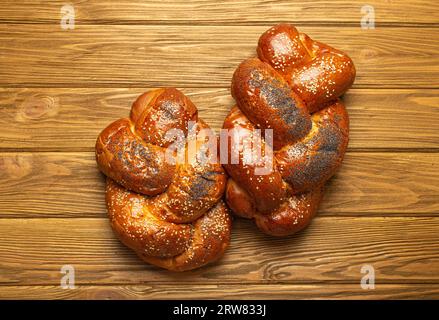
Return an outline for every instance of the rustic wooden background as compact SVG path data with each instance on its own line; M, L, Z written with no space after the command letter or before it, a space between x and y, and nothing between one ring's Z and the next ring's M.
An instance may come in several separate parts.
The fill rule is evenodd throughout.
M62 30L60 10L65 1L11 1L0 0L0 298L397 298L439 298L439 2L432 0L383 1L379 0L358 1L354 0L316 1L205 0L151 1L132 0L72 1L76 13L75 30ZM292 22L311 36L348 52L356 63L358 74L354 87L344 96L351 119L351 143L341 171L330 181L320 213L306 231L286 239L275 239L261 234L247 221L237 220L234 225L232 244L225 257L217 264L191 272L175 274L146 265L114 238L106 217L103 178L96 168L94 157L94 141L100 131L113 120L127 115L131 103L139 93L154 87L176 86L189 95L200 109L201 116L217 130L233 102L228 89L233 70L241 60L254 55L258 35L277 22ZM60 267L69 264L76 269L76 290L60 289ZM376 272L376 290L364 290L360 288L361 266L371 264ZM376 29L364 30L360 28L361 7L366 4L375 7Z

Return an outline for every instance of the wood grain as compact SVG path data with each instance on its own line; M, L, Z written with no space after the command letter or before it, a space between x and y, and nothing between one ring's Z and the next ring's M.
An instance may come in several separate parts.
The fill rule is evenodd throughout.
M28 89L2 88L0 92L0 150L58 151L93 151L95 140L101 130L114 120L128 116L131 104L137 96L149 88L46 88ZM439 90L365 89L352 89L344 97L350 116L351 128L349 150L362 149L374 150L379 149L439 149ZM192 99L199 109L199 115L217 131L222 127L223 120L234 103L228 89L216 88L208 89L198 88L182 90Z
M428 0L379 1L339 0L330 1L194 0L122 0L22 1L0 0L0 299L185 299L189 298L284 299L379 299L439 299L439 45L439 2ZM104 179L96 167L93 150L96 135L111 121L127 115L131 103L138 94L152 87L178 86L196 102L203 118L217 131L233 102L228 90L233 71L242 60L253 55L259 34L277 22L292 22L312 37L346 51L354 60L357 67L357 78L354 86L345 97L351 120L350 148L340 172L330 181L318 216L304 232L285 239L274 239L259 233L250 221L235 220L231 248L217 264L183 274L170 273L144 264L115 238L109 225L104 204ZM74 265L76 272L76 290L60 289L60 267L66 264ZM360 289L361 267L369 263L376 269L376 290ZM76 29L61 30L61 7L67 3L74 4ZM367 4L376 10L376 30L361 30L362 7Z
M347 153L342 169L327 184L326 192L319 213L331 215L398 214L424 214L435 215L439 213L439 153L360 153ZM97 168L93 153L45 153L0 153L0 212L3 217L104 217L106 212L104 200L104 178Z
M77 286L72 290L61 289L60 286L3 286L0 291L0 299L110 299L114 300L137 299L188 299L188 292L195 299L243 299L352 299L439 299L439 285L431 284L380 284L373 290L362 290L358 284L327 284L307 284L293 285L278 284L274 285L264 284L253 285L248 283L245 287L238 285L192 285L188 284L182 285L177 284L171 285L139 285Z
M374 217L317 217L306 231L289 238L275 238L264 235L249 221L236 220L234 225L231 246L223 258L214 265L184 273L172 273L143 263L133 252L118 241L112 231L107 218L71 219L0 219L0 232L2 239L0 246L0 284L5 285L59 285L61 277L60 270L63 265L72 265L75 269L75 281L76 285L119 284L224 284L228 283L245 284L279 283L290 284L311 283L327 281L359 284L362 277L361 267L366 264L374 266L377 285L385 283L439 283L439 218Z
M100 1L95 0L85 1L74 0L68 2L74 5L77 23L142 24L146 23L175 24L272 24L284 21L291 21L295 23L315 23L328 22L340 24L345 23L359 24L362 16L361 9L365 4L373 6L377 16L377 25L382 25L388 23L408 24L419 23L438 24L439 8L436 2L425 0L384 1L376 0L353 0L349 1L343 0L322 1L304 0L295 1L283 0L278 1L244 0L239 1L231 0L220 1L210 0L173 1L135 0L120 0L116 2L108 0ZM3 0L0 10L0 21L21 23L26 22L47 22L58 23L61 18L60 9L66 2L62 0L48 1L23 1Z
M0 28L0 86L5 87L117 87L131 86L146 87L167 86L190 87L229 87L232 74L237 65L244 59L254 55L257 41L261 33L266 30L267 26L166 26L88 25L79 26L74 30L64 31L57 25L28 25L2 24ZM384 28L366 31L358 27L311 27L303 26L300 30L321 41L332 45L347 52L353 58L358 71L355 87L371 87L411 88L418 87L439 88L439 52L436 40L439 36L439 28Z

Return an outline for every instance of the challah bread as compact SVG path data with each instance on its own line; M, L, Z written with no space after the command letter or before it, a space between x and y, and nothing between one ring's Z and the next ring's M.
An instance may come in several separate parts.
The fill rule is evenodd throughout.
M230 137L229 153L239 152L239 163L229 163L224 166L229 175L226 191L226 200L229 206L236 215L255 219L257 225L265 233L276 236L286 236L303 229L310 221L315 214L322 197L323 184L340 168L348 143L349 127L348 113L339 98L353 83L355 76L355 68L351 59L342 52L315 41L288 24L280 24L266 31L260 38L257 50L258 58L250 58L240 64L233 75L231 91L237 105L233 107L224 122L223 128L235 131ZM263 154L252 163L245 162L245 139L253 139L258 129L271 129L273 140L270 145L262 136L261 142ZM272 170L262 175L256 173L256 169L267 165L267 161Z
M136 252L144 261L170 270L181 271L197 268L215 260L222 256L230 241L231 219L227 208L221 199L225 189L226 181L225 173L220 164L214 159L217 155L210 152L209 143L217 143L217 139L207 125L198 117L197 110L191 101L178 90L171 88L151 91L140 96L133 104L129 118L117 120L101 132L96 142L96 159L100 170L107 176L106 201L109 216L113 229L122 242ZM185 141L171 140L169 134L173 130L179 130L184 135ZM196 136L193 150L189 150L189 131ZM183 158L179 160L176 152L182 150ZM172 148L172 142L177 144Z

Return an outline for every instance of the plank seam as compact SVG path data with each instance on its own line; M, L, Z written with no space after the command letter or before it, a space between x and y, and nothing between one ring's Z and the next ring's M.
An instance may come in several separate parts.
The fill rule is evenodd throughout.
M46 153L61 154L70 154L75 153L90 154L94 154L94 147L85 147L69 148L65 147L55 148L46 148L40 147L36 148L30 147L15 148L11 147L0 147L0 154L17 153L29 153L36 154L40 153L42 154ZM364 153L405 153L426 154L430 153L434 154L439 153L439 148L378 148L349 148L348 146L347 154ZM82 139L78 138L74 141L80 141L82 140L87 141L90 139Z
M98 284L90 282L85 282L83 283L76 281L75 285L82 286L135 286L139 285L162 286L182 285L180 286L193 285L197 285L204 286L202 285L215 286L232 286L255 285L269 286L272 285L298 285L302 286L325 285L358 285L359 289L361 289L360 284L361 276L358 281L329 280L313 281L299 281L295 280L294 282L280 281L264 281L260 282L254 281L246 281L226 282L196 282L192 281L184 282L186 281L176 283L170 282L153 282L155 281L128 283L119 282L111 283L100 283ZM402 280L396 280L394 281L376 281L376 286L383 285L419 285L432 286L439 285L439 280L437 281L430 282L419 280L396 282ZM42 286L59 287L53 283L41 283L23 284L1 283L0 281L0 287L19 287Z
M355 87L355 86L349 89L346 94L348 94L354 90L357 91L368 91L369 89L386 91L389 90L399 90L397 91L403 90L409 92L420 90L428 90L439 91L439 83L437 87L413 87L409 88L393 87L389 86L385 87L380 85L375 88ZM88 89L111 89L114 87L91 87L87 86L81 87L68 87L70 86L63 87L55 87L55 88L48 86L43 87L39 87L38 89ZM190 89L196 89L203 90L207 89L222 90L230 91L230 86L214 86L206 88L207 87L203 87L197 86ZM156 87L149 87L145 88L144 86L130 86L128 87L118 87L118 89L152 89ZM27 88L16 87L18 88L0 85L0 90L21 89L25 89Z
M421 218L439 219L439 212L429 213L406 213L408 214L400 213L385 213L383 214L366 212L350 213L342 213L338 214L321 212L316 214L318 215L312 220L328 219L337 218L365 218L376 219L385 218L404 219L409 218L411 219L415 218L423 219ZM4 212L0 217L0 220L37 220L35 219L46 220L50 219L53 220L57 219L60 220L72 219L93 220L108 220L108 217L104 216L96 216L88 215L80 216L81 213L73 212L64 216L55 214L51 215L42 215L38 216L33 213L35 216L24 217L20 214L14 215L7 215L6 217ZM251 221L244 218L237 218L240 220L247 221ZM104 190L101 192L104 193Z
M85 88L96 89L100 88L105 89L117 88L144 89L145 87L152 88L159 88L167 85L154 85L155 82L142 84L138 82L134 83L130 82L116 82L110 83L94 82L92 83L81 83L77 84L73 83L58 83L54 84L42 83L29 83L9 84L1 83L0 86L3 89L76 89ZM382 84L372 85L374 84L354 84L351 89L362 89L366 90L368 89L381 90L379 89L388 90L439 90L439 83L435 86L428 86L418 85L411 83L403 83L397 86L393 86ZM226 87L220 87L213 85L190 85L180 85L175 87L186 89L226 89Z
M244 21L240 22L236 21L231 22L218 20L212 21L208 21L174 20L170 21L150 20L132 20L82 19L78 19L74 21L76 25L87 26L104 26L108 25L117 26L175 26L208 27L237 26L263 26L270 27L276 24L285 22L288 20L273 20L268 23L259 21ZM295 20L294 23L297 27L303 26L310 27L360 27L360 20L354 21L335 22L325 21L315 21ZM439 23L433 22L429 23L423 22L376 22L374 27L378 28L382 27L387 28L439 28ZM0 19L0 24L11 25L9 24L20 25L59 25L59 19L38 19L28 20Z

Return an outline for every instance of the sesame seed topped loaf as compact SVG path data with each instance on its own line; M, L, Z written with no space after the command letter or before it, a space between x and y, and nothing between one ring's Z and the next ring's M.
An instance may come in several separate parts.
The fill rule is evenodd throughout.
M205 160L218 155L212 155L206 145L214 143L207 133L214 135L208 126L199 118L195 105L179 91L172 88L151 91L141 95L132 105L130 117L115 121L102 131L97 140L96 147L96 159L100 170L107 176L106 189L106 203L112 228L123 243L132 249L146 262L174 271L182 271L197 268L216 260L222 256L230 241L231 219L227 208L221 199L225 190L226 180L225 172L218 162ZM197 138L191 153L189 149L189 132L194 132ZM179 141L170 139L169 133L181 132L184 140ZM182 159L177 157L178 152L183 155Z
M315 214L321 201L323 185L336 171L340 166L348 144L349 132L349 120L345 107L339 98L343 94L350 88L355 78L355 68L351 59L344 53L314 40L287 24L278 24L267 31L260 37L257 49L257 58L250 58L240 64L233 75L231 91L236 103L226 118L222 128L235 130L238 134L232 135L229 152L240 152L239 161L223 165L230 176L226 189L226 201L234 213L239 216L254 219L258 227L267 234L278 236L290 235L304 228ZM271 128L272 138L270 143L262 136L261 141L263 153L251 163L245 161L245 147L249 140L254 141L255 132ZM256 170L267 166L267 161L272 170L263 174L257 174Z

